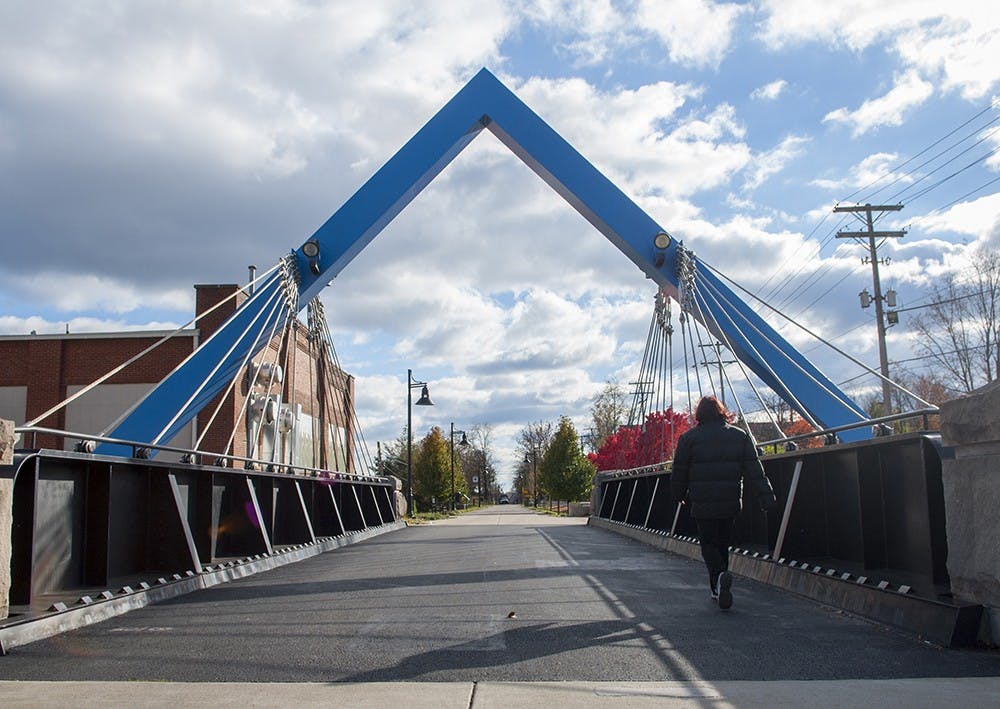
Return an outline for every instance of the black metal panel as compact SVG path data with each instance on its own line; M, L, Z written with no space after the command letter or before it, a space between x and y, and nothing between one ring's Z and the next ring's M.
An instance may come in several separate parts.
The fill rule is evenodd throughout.
M626 478L619 481L613 494L611 510L609 517L614 521L623 522L626 508L632 488L635 480Z
M108 536L108 574L112 577L120 577L149 569L147 532L150 518L147 471L135 466L116 466L110 466L110 495L107 499L110 516ZM100 584L107 581L94 579L93 583Z
M304 517L304 513L294 480L287 479L272 479L272 485L274 505L274 524L271 539L273 545L286 545L307 543L312 541L308 526Z
M859 483L861 518L863 541L863 568L869 570L887 567L888 553L885 530L884 508L880 449L875 447L858 450L857 455L859 471Z
M946 527L946 513L944 499L942 468L942 456L936 445L931 440L921 439L922 468L925 472L927 489L927 524L929 529L931 561L934 583L949 583L949 577L946 564L948 555Z
M933 473L925 464L924 454L926 449L912 446L892 446L884 451L881 460L882 483L884 492L883 501L887 555L887 567L900 568L939 578L943 572L943 557L939 562L935 557L936 546L933 537L935 530L932 521L937 515L931 510L935 505L931 498L931 492L938 486L932 481Z
M318 480L309 482L308 486L312 491L311 495L312 509L312 518L315 533L319 536L338 536L344 532L331 494L331 482L324 480Z
M636 479L636 483L630 495L630 502L626 509L626 523L638 525L643 525L649 506L649 500L652 490L651 477L641 477Z
M670 490L670 474L662 474L653 479L659 481L659 485L656 491L647 527L651 529L670 531L672 527L677 504L672 498Z
M382 517L383 523L389 523L395 521L396 517L396 513L392 501L392 494L393 490L388 486L373 486L372 489L376 497L376 501Z
M610 519L611 509L613 502L614 493L618 486L618 481L605 481L599 484L601 488L600 501L600 507L598 516L606 519Z
M204 484L206 475L187 470L171 470L177 484L182 512L185 516L197 549L198 557L202 563L207 563L212 559L209 547L211 536L208 532L208 523L203 521L202 509L208 505L202 505L202 498L207 496L203 491L209 490L209 486Z
M368 503L365 509L365 518L372 520L372 524L376 523L380 525L385 523L385 518L376 494L380 489L373 486L365 486L362 490L364 498Z
M807 557L826 557L828 546L826 524L826 507L823 460L819 455L803 456L803 467L795 499L791 511L783 552L784 557L802 558ZM786 499L779 499L779 505L783 506Z
M341 519L346 532L362 530L366 528L365 521L362 517L353 493L352 486L350 483L340 482L333 483L333 490L336 501L341 514Z
M192 557L183 525L182 519L189 517L186 500L180 511L175 504L166 471L149 469L145 471L148 518L145 521L145 547L142 560L143 566L139 571L162 572L175 572L181 570L197 570L202 566Z
M788 499L796 462L803 464L781 555L801 561L843 562L853 568L877 569L888 578L895 573L910 583L939 584L947 581L946 561L947 551L939 439L919 433L772 455L761 460L778 498L778 512L763 514L751 490L745 490L744 507L735 524L733 545L774 550L785 504ZM601 495L598 517L631 524L644 524L639 511L656 477L637 474L629 477L598 477ZM658 490L649 516L648 529L670 530L676 508L674 501ZM695 537L695 527L682 505L675 530L678 535ZM637 491L627 521L624 516L633 487ZM669 490L669 474L661 474L660 491Z
M261 534L261 520L257 517L247 484L247 480L242 474L215 474L213 494L214 518L218 519L216 530L215 558L238 557L268 552Z
M86 494L84 510L85 522L84 557L83 582L87 585L102 585L108 582L110 570L110 553L109 546L111 518L110 506L111 468L107 464L99 463L83 462L80 467L86 472Z
M13 494L12 530L11 583L9 594L9 602L13 605L25 605L31 603L33 579L32 573L35 501L35 490L39 458L31 457L22 463L15 479ZM21 462L15 459L15 465Z
M35 514L32 573L34 578L32 595L49 593L60 589L75 588L83 585L84 542L84 511L86 472L64 461L54 461L40 469L35 490Z
M834 558L857 562L863 562L865 554L865 545L863 537L860 477L858 449L847 449L840 451L834 449L827 455L822 457L825 507L824 519L827 535L827 555Z

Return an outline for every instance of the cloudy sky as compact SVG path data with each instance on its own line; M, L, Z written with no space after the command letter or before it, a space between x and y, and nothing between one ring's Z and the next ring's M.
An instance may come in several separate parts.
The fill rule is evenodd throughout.
M4 0L0 13L0 334L163 328L185 322L193 311L193 283L242 283L248 265L268 266L308 237L482 66L488 68L661 224L708 262L864 360L877 364L871 309L861 311L856 294L871 282L860 248L832 237L840 221L829 212L838 201L902 202L906 207L881 225L909 233L886 249L883 282L899 292L901 307L923 303L937 277L961 267L970 247L1000 240L999 154L1000 15L980 1L711 2L700 0L368 1L132 2ZM652 307L653 287L631 263L485 131L328 287L322 296L344 367L357 376L358 408L369 441L394 439L405 422L405 369L430 382L435 408L415 410L415 429L492 423L504 479L513 474L513 437L525 423L568 415L585 429L589 402L606 380L635 378ZM888 340L892 360L912 357L912 336L904 316ZM836 382L851 379L859 370L816 349L816 361ZM784 333L806 351L813 346L788 329ZM874 381L853 380L859 394Z

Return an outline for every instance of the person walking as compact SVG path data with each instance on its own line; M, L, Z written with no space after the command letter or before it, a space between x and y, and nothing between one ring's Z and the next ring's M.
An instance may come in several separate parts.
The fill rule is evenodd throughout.
M708 572L712 597L724 611L732 606L732 577L728 570L728 555L735 519L742 507L743 481L750 483L762 508L768 510L775 509L777 502L773 490L765 474L750 436L744 431L729 424L730 416L724 405L713 396L706 396L700 400L695 413L697 425L679 437L674 457L671 478L671 493L680 504L690 505L690 513L697 526L701 550Z

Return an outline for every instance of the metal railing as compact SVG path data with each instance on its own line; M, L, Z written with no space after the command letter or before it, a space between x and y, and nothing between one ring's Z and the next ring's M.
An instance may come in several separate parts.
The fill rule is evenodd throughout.
M85 444L89 442L110 444L131 447L133 451L133 459L142 460L150 459L149 451L161 451L181 454L184 458L179 462L192 465L199 457L213 459L216 467L231 467L227 463L242 462L245 470L251 471L259 469L268 472L308 475L315 477L328 477L367 482L374 482L384 480L384 476L372 475L328 470L311 466L295 465L261 459L186 448L160 444L153 444L122 439L37 426L15 427L15 434L32 434L32 449L37 448L35 444L37 434L56 435ZM76 452L89 454L93 454L93 446L78 446Z

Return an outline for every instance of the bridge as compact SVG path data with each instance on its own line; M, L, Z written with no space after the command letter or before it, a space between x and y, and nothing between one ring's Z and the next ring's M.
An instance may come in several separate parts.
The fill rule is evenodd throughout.
M931 676L930 655L898 636L878 655L860 648L874 642L871 627L802 600L803 596L946 646L973 645L990 636L992 585L976 580L981 558L956 574L947 558L984 532L982 515L965 520L948 512L943 472L956 450L927 429L890 437L895 419L939 413L929 407L874 421L726 284L730 281L648 216L486 70L481 71L302 245L196 318L200 322L229 302L232 313L148 393L97 434L52 427L64 408L170 339L170 334L17 429L31 443L0 470L12 521L10 540L12 617L0 629L1 648L18 650L0 666L21 678L201 680L498 682L506 679L683 682L687 692L716 691L701 682L762 678L826 680L858 679L888 658L907 657L896 677ZM801 450L796 436L764 440L766 469L778 492L780 515L765 516L747 509L738 524L735 571L746 580L748 604L737 622L710 617L697 605L691 522L668 493L669 458L640 468L605 470L597 477L589 525L550 525L513 507L430 527L406 527L398 482L374 468L352 414L350 388L318 394L317 410L346 417L344 444L328 443L325 428L313 429L314 453L305 458L284 440L302 421L293 409L295 352L306 346L319 380L346 388L317 294L483 129L492 133L637 265L660 288L652 331L672 335L664 304L677 301L692 350L695 327L733 355L749 390L770 389L812 425L823 447ZM793 671L764 663L755 640L765 636L785 663L811 643L783 620L829 629L818 654ZM937 673L997 675L996 656L958 653L938 666ZM79 653L114 658L115 672L105 673L93 663L22 662L16 658L57 658L65 638L80 642ZM162 644L159 656L129 655L134 638ZM861 663L843 665L845 652L829 652L849 634ZM704 642L719 622L732 623L726 644ZM969 499L993 488L977 476L962 493ZM671 346L647 344L644 369ZM196 444L178 447L176 438L195 423ZM74 442L67 451L34 444L55 438ZM261 656L241 670L236 653ZM759 620L790 635L784 645ZM299 650L274 641L287 631ZM195 629L218 623L209 641ZM192 653L222 660L195 662ZM718 386L733 382L720 371Z

